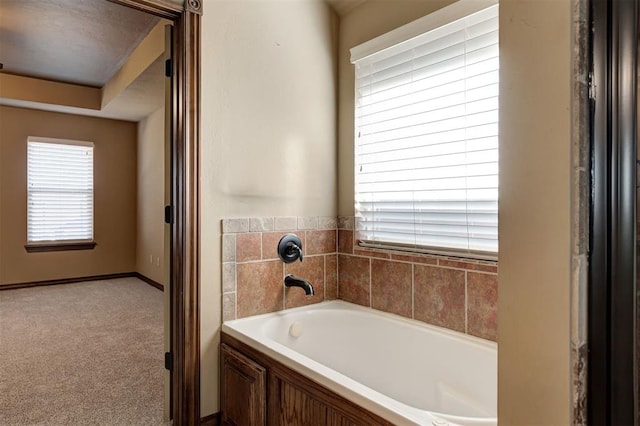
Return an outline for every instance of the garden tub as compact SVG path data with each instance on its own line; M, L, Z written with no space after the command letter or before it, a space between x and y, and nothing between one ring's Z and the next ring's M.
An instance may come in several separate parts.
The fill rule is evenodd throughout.
M497 425L497 347L495 343L453 331L341 301L328 301L318 304L226 322L222 326L223 332L267 355L299 373L394 424L442 425Z

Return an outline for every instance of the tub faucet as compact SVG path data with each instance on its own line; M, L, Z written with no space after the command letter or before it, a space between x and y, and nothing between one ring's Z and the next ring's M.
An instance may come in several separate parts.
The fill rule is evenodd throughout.
M296 277L291 274L287 274L284 279L284 285L287 287L298 287L302 288L307 296L313 296L315 293L312 284L306 280Z

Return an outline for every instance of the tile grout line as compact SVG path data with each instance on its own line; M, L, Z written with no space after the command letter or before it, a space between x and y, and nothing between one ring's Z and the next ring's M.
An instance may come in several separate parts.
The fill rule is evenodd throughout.
M233 262L235 266L235 273L236 277L235 282L236 280L235 287L236 285L234 296L234 319L238 319L238 304L237 279L237 264L238 266L237 257L237 238L235 235L233 239L234 241L234 255Z
M238 267L237 262L233 262L233 274L234 276L233 291L237 293L237 285Z
M233 320L238 318L238 302L237 281L237 269L238 264L236 259L232 262L234 266L234 293L233 291L234 297L234 316Z
M415 320L415 264L412 263L411 266L411 318Z
M323 256L323 264L324 286L324 295L323 300L327 301L327 265L326 256Z
M336 279L336 300L340 300L340 283L339 279L340 275L339 270L339 255L337 251L336 253Z
M465 271L465 298L464 302L465 316L465 333L468 334L468 271Z
M456 267L440 265L438 263L418 262L411 261L407 260L401 260L390 258L373 256L363 255L365 254L345 253L354 257L372 259L378 259L393 262L407 264L405 263L424 265L449 270L478 273L481 274L496 275L499 273L496 271L488 271L482 270L468 269L460 267Z
M372 261L370 257L369 259L369 306L371 309L372 305Z
M276 257L277 258L272 258L260 259L252 260L237 262L236 263L244 265L251 264L255 264L264 262L268 262L279 261L280 259ZM322 254L315 254L313 255L304 255L304 259L311 258L315 258L323 256ZM227 263L232 263L230 262L224 262Z

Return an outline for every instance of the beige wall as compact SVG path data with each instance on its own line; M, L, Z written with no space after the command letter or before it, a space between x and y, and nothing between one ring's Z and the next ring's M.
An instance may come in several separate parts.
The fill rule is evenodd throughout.
M0 75L0 98L4 98L8 100L33 102L70 107L84 108L91 110L100 110L101 94L100 89L91 87L52 81L4 73Z
M570 338L569 334L570 230L570 122L571 3L567 0L500 0L501 99L500 150L500 249L498 337L499 342L499 418L501 424L570 424ZM339 59L339 215L353 215L353 108L354 86L353 69L349 61L349 48L418 18L451 2L424 0L372 0L355 9L341 20Z
M135 269L136 211L136 127L134 123L7 107L0 107L0 283L5 284L116 273L131 272ZM35 136L88 141L94 142L94 234L97 245L94 250L35 253L27 253L24 248L27 233L26 226L26 153L28 136Z
M570 363L570 312L571 172L571 2L567 0L542 1L524 0L503 0L500 4L500 39L501 61L500 84L500 220L499 323L499 419L502 424L571 424Z
M267 0L257 1L220 0L206 2L203 18L202 49L201 239L201 391L203 416L218 411L218 343L221 318L221 238L220 219L224 217L286 216L336 216L336 103L335 60L336 18L324 2Z
M138 138L137 143L137 233L136 271L157 282L164 285L165 281L164 266L164 234L165 230L164 219L164 165L164 121L165 117L164 108L160 108L138 123L137 134Z

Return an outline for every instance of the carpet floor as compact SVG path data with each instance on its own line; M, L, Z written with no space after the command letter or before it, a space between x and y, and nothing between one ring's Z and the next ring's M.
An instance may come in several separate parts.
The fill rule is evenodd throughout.
M0 425L161 425L163 421L164 386L163 313L163 293L135 278L119 279L0 291Z

